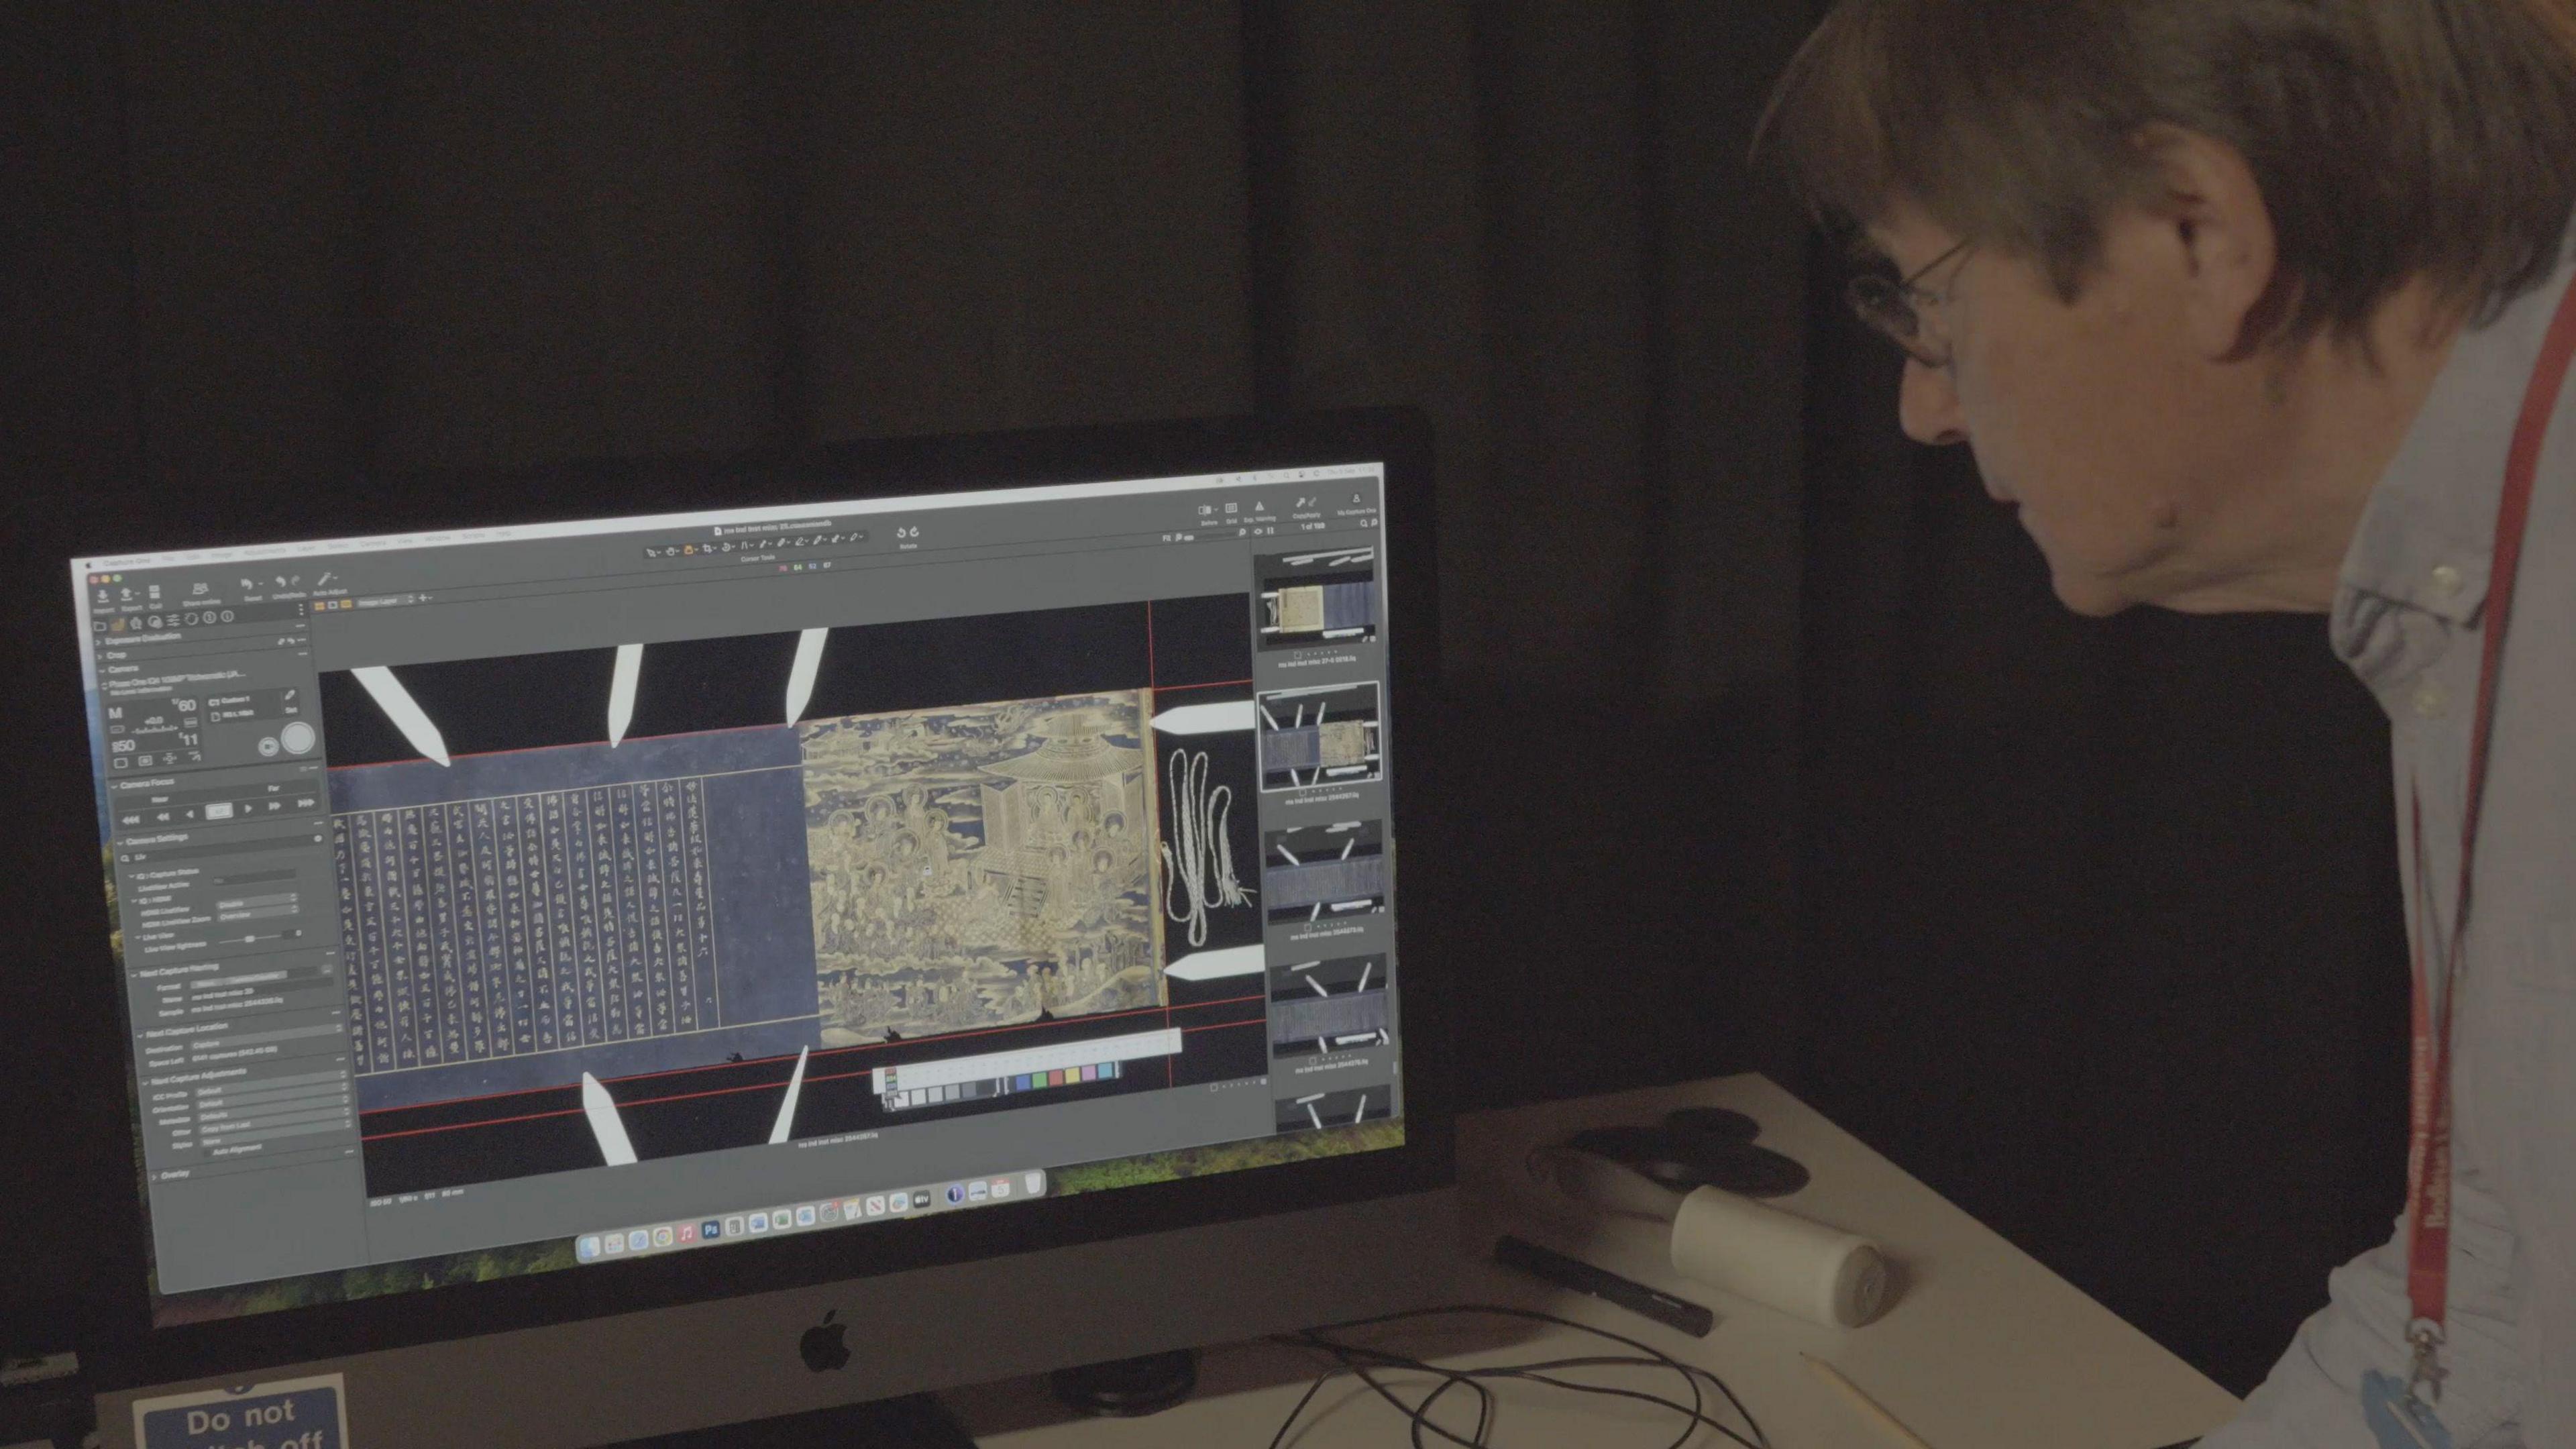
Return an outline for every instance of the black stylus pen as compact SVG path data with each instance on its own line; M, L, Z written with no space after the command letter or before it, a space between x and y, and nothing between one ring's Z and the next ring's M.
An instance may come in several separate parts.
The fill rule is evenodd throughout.
M1497 1240L1494 1251L1495 1261L1533 1274L1558 1285L1606 1301L1694 1337L1706 1337L1715 1326L1712 1310L1507 1234Z

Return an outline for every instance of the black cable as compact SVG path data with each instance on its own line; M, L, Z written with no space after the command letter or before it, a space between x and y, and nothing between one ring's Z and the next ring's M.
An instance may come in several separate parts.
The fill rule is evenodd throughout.
M1751 1449L1755 1446L1721 1422L1705 1414L1695 1391L1692 1405L1641 1391L1558 1379L1525 1365L1460 1372L1460 1378L1503 1378L1532 1382L1576 1392L1630 1399L1668 1409L1684 1416L1687 1426L1668 1449L1681 1449L1703 1425ZM1456 1385L1453 1379L1418 1405L1404 1405L1380 1386L1379 1390L1413 1421L1413 1441L1420 1446L1424 1419L1441 1392ZM1618 1356L1579 1361L1584 1366L1670 1367L1649 1358ZM1368 1351L1375 1360L1393 1366L1441 1373L1437 1366L1397 1355ZM1454 1442L1466 1442L1435 1424L1426 1426ZM1487 1421L1481 1415L1476 1442L1481 1444ZM1352 1370L1366 1380L1370 1376L1354 1365Z
M1482 1449L1492 1428L1494 1399L1487 1380L1525 1381L1574 1392L1637 1400L1681 1414L1688 1423L1669 1449L1682 1449L1704 1426L1749 1449L1771 1449L1766 1435L1735 1393L1713 1372L1685 1363L1650 1345L1614 1332L1544 1312L1491 1304L1469 1304L1388 1314L1277 1337L1273 1342L1325 1352L1339 1365L1315 1379L1274 1436L1271 1449L1279 1449L1326 1383L1348 1372L1407 1417L1412 1445L1427 1449L1426 1431L1465 1449ZM1566 1327L1636 1350L1636 1355L1596 1355L1482 1369L1452 1369L1388 1350L1327 1337L1328 1333L1463 1315L1501 1316ZM1577 1382L1550 1376L1561 1371L1608 1367L1664 1368L1680 1375L1690 1390L1689 1403L1640 1390ZM1478 1412L1474 1433L1468 1437L1428 1420L1432 1409L1442 1398L1462 1385L1477 1396ZM1416 1403L1408 1403L1370 1371L1372 1367L1425 1373L1440 1383ZM1749 1438L1709 1414L1700 1386L1703 1379L1720 1393L1753 1436Z
M1294 1406L1271 1442L1269 1449L1282 1449L1290 1430L1308 1406L1334 1375L1329 1372L1314 1379Z
M1443 1314L1480 1313L1520 1318L1571 1328L1638 1350L1644 1360L1603 1360L1608 1363L1664 1367L1682 1375L1693 1390L1693 1404L1687 1408L1671 1400L1661 1402L1677 1412L1690 1412L1704 1420L1704 1402L1697 1388L1698 1379L1706 1379L1724 1397L1755 1437L1750 1443L1722 1424L1708 1420L1711 1427L1749 1449L1770 1449L1767 1437L1751 1414L1724 1381L1710 1371L1681 1362L1653 1346L1616 1333L1543 1312L1496 1305L1462 1305L1457 1307L1417 1311L1347 1324L1338 1327L1363 1327L1378 1323ZM1485 1376L1510 1377L1532 1366L1517 1366L1483 1372Z
M1659 1364L1654 1360L1621 1355L1589 1357L1511 1366L1489 1372L1555 1385L1579 1392L1593 1392L1641 1398L1680 1410L1678 1402L1642 1393L1603 1386L1574 1384L1543 1377L1557 1369L1648 1365L1678 1368L1693 1380L1704 1378L1718 1389L1759 1440L1763 1437L1757 1423L1720 1377L1704 1369L1672 1360ZM1701 1414L1699 1418L1740 1444L1748 1442L1725 1426ZM1704 1407L1704 1401L1694 1394L1694 1405ZM1768 1449L1767 1439L1758 1449Z
M1668 1449L1680 1449L1703 1422L1745 1442L1700 1411L1702 1407L1695 1390L1692 1406L1640 1391L1554 1379L1539 1370L1550 1367L1609 1366L1659 1366L1649 1359L1621 1356L1562 1361L1555 1365L1515 1365L1483 1370L1448 1371L1470 1379L1489 1377L1528 1381L1573 1391L1630 1398L1668 1408L1686 1415L1693 1423ZM1431 1367L1416 1360L1360 1346L1354 1350L1397 1368ZM1419 1406L1419 1411L1427 1414L1430 1403L1438 1397L1437 1392ZM1419 1442L1418 1422L1414 1437Z
M1334 1343L1311 1334L1304 1337L1283 1337L1273 1340L1292 1347L1314 1348L1332 1355L1343 1367L1321 1374L1308 1388L1275 1435L1270 1449L1279 1449L1305 1409L1327 1383L1346 1372L1360 1378L1365 1385L1404 1414L1411 1425L1411 1440L1421 1447L1425 1428L1469 1449L1479 1449L1490 1430L1492 1392L1464 1374L1398 1355L1385 1355ZM1363 1351L1395 1366L1428 1373L1442 1380L1441 1385L1417 1404L1407 1404L1354 1360ZM1428 1421L1429 1413L1440 1397L1463 1383L1478 1396L1478 1422L1472 1438L1460 1439L1454 1432Z
M1426 1429L1468 1449L1480 1449L1490 1433L1494 1403L1491 1391L1468 1375L1439 1371L1417 1360L1390 1364L1410 1370L1428 1370L1440 1374L1443 1381L1416 1405L1407 1406L1363 1367L1345 1356L1342 1361L1357 1378L1409 1415L1413 1449L1429 1449L1423 1437ZM1433 1406L1451 1390L1463 1384L1476 1395L1478 1413L1476 1429L1466 1439L1430 1420Z
M1447 1370L1420 1360L1355 1346L1334 1343L1309 1334L1306 1344L1330 1353L1355 1377L1406 1415L1410 1423L1410 1439L1416 1449L1428 1449L1423 1436L1426 1430L1470 1449L1478 1449L1490 1433L1493 1398L1491 1391L1460 1371ZM1416 1404L1407 1405L1356 1360L1363 1354L1385 1365L1432 1374L1442 1382ZM1430 1412L1440 1399L1463 1383L1476 1397L1478 1415L1476 1428L1466 1439L1430 1420Z

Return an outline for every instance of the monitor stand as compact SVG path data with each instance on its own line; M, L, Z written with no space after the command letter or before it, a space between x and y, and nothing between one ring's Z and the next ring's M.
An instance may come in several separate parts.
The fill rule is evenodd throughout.
M1138 1417L1155 1413L1184 1401L1197 1387L1196 1351L1186 1349L1056 1371L1049 1376L1051 1390L1060 1402L1084 1414L1099 1417Z
M936 1399L927 1394L846 1406L624 1443L602 1449L974 1449L974 1440Z

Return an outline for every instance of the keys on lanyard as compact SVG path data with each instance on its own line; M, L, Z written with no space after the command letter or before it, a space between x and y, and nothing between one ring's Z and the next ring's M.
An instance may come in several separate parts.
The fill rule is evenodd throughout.
M2442 1384L2449 1372L2440 1366L2439 1355L2443 1334L2440 1326L2428 1320L2419 1319L2410 1325L2408 1336L2413 1353L2406 1388L2409 1401L2419 1401L2420 1391L2429 1390L2431 1403L2439 1404Z

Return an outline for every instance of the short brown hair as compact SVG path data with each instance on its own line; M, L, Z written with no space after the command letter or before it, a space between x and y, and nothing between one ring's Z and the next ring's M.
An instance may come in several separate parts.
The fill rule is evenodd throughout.
M2153 203L2160 187L2141 133L2167 124L2229 143L2248 160L2278 231L2283 292L2275 298L2273 340L2303 340L2328 327L2356 336L2388 295L2415 276L2428 277L2446 303L2485 317L2548 277L2563 257L2576 195L2576 0L1841 0L1784 73L1763 125L1764 147L1777 147L1822 219L1859 227L1886 220L1893 205L1910 201L1953 234L2038 262L2069 301L2098 257L2103 219L2120 203Z

